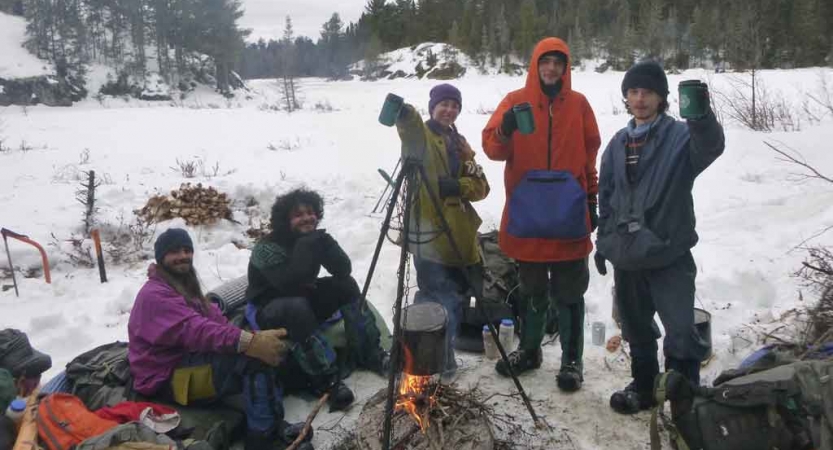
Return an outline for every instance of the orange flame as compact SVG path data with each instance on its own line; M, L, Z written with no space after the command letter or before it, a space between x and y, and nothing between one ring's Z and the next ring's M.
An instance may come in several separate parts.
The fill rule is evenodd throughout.
M428 395L428 389L432 376L416 376L403 373L399 391L399 397L396 404L396 410L405 409L415 420L423 432L428 426L427 413L434 401L434 397ZM425 413L426 417L422 417Z
M407 369L411 366L412 358L407 348L403 346L406 371L402 373L396 405L396 410L405 410L414 418L423 433L429 427L428 414L436 399L433 393L429 393L432 376L419 376L407 374Z

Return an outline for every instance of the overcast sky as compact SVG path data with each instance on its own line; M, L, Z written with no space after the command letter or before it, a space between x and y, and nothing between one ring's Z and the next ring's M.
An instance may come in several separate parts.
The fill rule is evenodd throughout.
M366 1L362 0L242 0L245 13L241 20L241 26L253 30L249 40L254 41L261 37L265 39L274 38L278 39L282 36L287 15L291 16L296 36L303 35L317 41L320 36L320 31L323 24L329 19L333 12L338 12L345 25L358 19L364 8Z

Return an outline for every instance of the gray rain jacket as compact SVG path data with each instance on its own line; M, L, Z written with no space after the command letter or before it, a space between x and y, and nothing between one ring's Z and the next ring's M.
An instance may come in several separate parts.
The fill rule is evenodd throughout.
M633 183L629 182L625 165L627 137L627 129L622 129L612 138L603 154L599 179L599 222L597 240L597 250L619 270L651 269L666 266L697 244L698 238L696 231L692 191L695 178L722 154L725 146L723 130L711 111L704 119L682 122L663 114L659 116L641 150L636 179Z

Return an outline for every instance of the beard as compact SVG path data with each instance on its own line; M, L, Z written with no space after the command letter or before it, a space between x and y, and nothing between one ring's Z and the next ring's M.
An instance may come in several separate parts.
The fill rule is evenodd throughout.
M172 267L162 264L157 264L157 271L170 286L186 299L190 303L195 304L206 312L208 305L208 300L204 297L199 280L192 264L188 263L188 270L184 270L180 267Z

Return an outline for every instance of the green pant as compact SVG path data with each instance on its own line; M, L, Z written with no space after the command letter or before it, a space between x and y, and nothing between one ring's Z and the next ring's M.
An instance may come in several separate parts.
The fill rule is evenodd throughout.
M562 364L571 363L581 364L583 354L584 332L584 316L585 312L584 295L589 285L589 274L587 258L577 260L553 262L519 262L520 289L523 300L521 339L520 348L524 350L535 350L540 347L544 337L548 310L557 311L562 351Z

